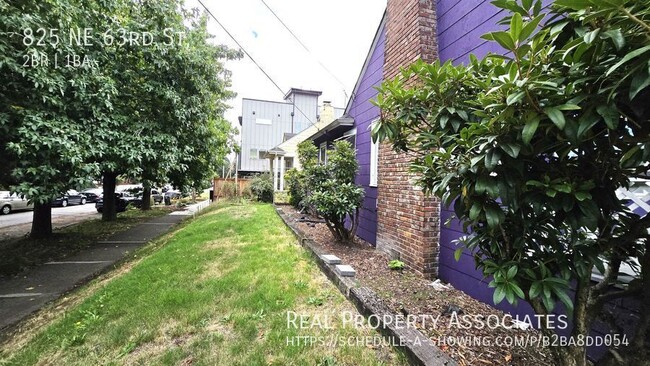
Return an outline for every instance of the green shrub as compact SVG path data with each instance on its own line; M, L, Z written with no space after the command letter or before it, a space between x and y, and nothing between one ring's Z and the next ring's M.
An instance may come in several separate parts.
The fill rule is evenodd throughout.
M273 197L274 191L272 178L270 174L262 174L254 177L251 182L250 187L253 197L257 200L261 202L273 202Z
M358 226L359 214L359 208L365 192L362 187L355 184L354 181L358 168L355 151L348 141L340 141L335 143L333 150L329 152L329 158L327 164L314 164L313 156L309 156L305 159L301 158L301 162L308 161L304 171L303 192L307 205L325 219L332 234L339 242L348 242L353 239ZM314 150L304 147L302 151L312 152ZM348 223L346 227L346 218Z
M588 338L594 325L605 334L616 334L624 328L612 317L611 306L626 297L644 300L636 329L626 329L631 338L622 347L614 346L597 365L647 365L650 358L650 239L650 214L631 210L619 189L627 189L634 180L648 175L650 156L650 0L557 0L553 2L498 0L491 3L504 10L503 29L482 36L504 47L499 54L479 59L473 56L465 64L416 62L380 86L376 104L382 111L381 120L373 126L373 138L389 139L394 149L411 155L410 171L425 193L434 193L444 206L452 208L467 235L460 240L456 261L465 251L473 254L476 265L494 288L493 302L527 300L540 319L567 313L571 334L549 324L540 327L546 338L557 337L556 330L574 340ZM548 347L556 365L588 365L586 342L570 342L558 347ZM628 264L634 267L633 281L620 281ZM595 269L604 275L593 276Z
M241 195L242 198L251 199L255 198L254 197L254 195L251 189L250 185L247 185L242 188Z
M232 198L236 197L237 193L237 187L235 183L233 182L225 181L227 182L224 182L221 188L220 196L223 197L228 198Z
M298 209L302 208L303 206L304 195L303 190L302 183L304 179L304 172L293 168L288 170L285 174L285 181L288 188L289 198L289 203L294 207Z

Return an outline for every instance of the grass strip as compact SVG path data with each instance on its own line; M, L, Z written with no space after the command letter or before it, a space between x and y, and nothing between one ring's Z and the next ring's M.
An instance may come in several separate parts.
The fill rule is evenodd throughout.
M381 335L366 326L345 325L344 318L358 313L325 277L281 221L270 205L254 204L214 206L172 234L151 245L157 249L151 251L128 271L95 290L84 300L25 342L19 339L7 340L0 352L0 364L15 365L50 364L83 365L94 364L117 365L127 364L258 365L382 365L405 364L404 357L388 345L380 343ZM300 315L305 322L301 328L287 322L287 313Z

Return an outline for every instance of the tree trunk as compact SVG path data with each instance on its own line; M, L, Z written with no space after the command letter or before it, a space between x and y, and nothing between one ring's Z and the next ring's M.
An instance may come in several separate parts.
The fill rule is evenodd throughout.
M151 208L151 184L150 182L145 180L143 183L143 192L141 210L150 210Z
M549 347L549 351L551 352L554 362L553 364L559 366L587 366L586 354L586 350L580 350L580 347L571 348L569 347ZM533 299L527 298L527 300L536 313L537 314L549 316L549 313L544 306L541 300L538 298ZM556 334L555 330L542 325L541 329L540 329L544 336L551 340ZM570 336L575 336L576 331L575 327ZM578 299L578 295L576 295L576 300ZM573 319L575 322L575 313Z
M359 208L357 208L354 216L350 216L352 223L350 231L350 236L351 236L353 240L355 236L357 231L360 219L360 215Z
M326 225L332 234L336 241L342 241L342 238L339 233L337 229L335 224L331 222L328 218L324 217Z
M51 205L48 203L44 204L36 203L34 205L32 226L30 236L31 238L36 239L45 238L51 236L52 232L51 209Z
M112 172L104 172L103 179L103 196L102 219L104 221L114 221L117 219L115 191L117 174Z
M594 317L593 309L590 308L590 275L585 278L578 278L577 281L574 301L573 324L573 329L570 336L576 339L584 339L589 335ZM567 361L567 365L572 365L585 366L588 364L586 351L587 347L579 345L566 347L568 357Z
M633 337L630 341L628 346L619 347L617 350L611 349L597 364L598 366L643 365L650 365L650 349L647 345L650 331L650 249L646 246L644 255L640 257L641 275L638 280L643 281L641 286L640 305L639 311L640 317Z

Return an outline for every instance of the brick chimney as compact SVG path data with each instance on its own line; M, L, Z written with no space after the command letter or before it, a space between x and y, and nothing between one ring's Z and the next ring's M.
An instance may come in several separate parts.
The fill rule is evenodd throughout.
M425 197L420 189L412 184L414 176L408 171L411 158L407 154L394 152L389 144L381 144L379 150L378 179L378 197L377 210L378 214L377 247L399 257L410 268L428 278L437 277L439 247L440 215L440 205L438 199ZM384 65L384 79L393 79L401 69L419 59L431 62L437 59L437 47L435 2L431 0L388 0L387 9L386 39Z
M323 101L323 103L321 111L319 117L319 121L328 122L332 122L335 118L335 113L334 108L331 104L331 101Z

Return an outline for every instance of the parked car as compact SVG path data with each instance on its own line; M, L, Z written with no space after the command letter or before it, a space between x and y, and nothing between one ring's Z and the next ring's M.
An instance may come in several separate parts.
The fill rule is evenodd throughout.
M170 190L169 190L164 193L164 204L167 205L171 205L171 200L174 199L178 199L182 197L182 193L180 191Z
M83 191L82 194L85 195L88 203L93 203L97 201L100 197L100 195L94 192L90 191Z
M75 204L82 205L86 204L87 200L86 196L80 193L75 190L68 190L63 196L55 198L51 203L52 206L58 206L65 207L71 204Z
M33 204L23 197L21 197L16 194L12 194L8 191L0 191L0 213L6 215L14 211L20 210L33 209Z
M164 193L165 198L166 197L168 197L171 199L177 199L182 197L182 193L180 191L172 190L168 190L168 191Z
M153 189L151 191L151 200L154 204L158 204L162 203L164 197L157 190ZM140 192L135 195L135 197L131 200L131 204L139 209L142 205L143 199L143 192Z
M120 193L124 192L116 192L115 195L116 212L125 212L131 201L131 200L126 198ZM102 213L104 204L104 197L101 197L96 201L95 206L97 212Z
M136 198L135 197L133 194L127 191L123 191L119 192L115 192L116 195L128 201L131 201Z
M164 197L162 193L160 191L153 189L152 188L151 195L152 193L152 198L155 204L159 204L163 202Z

